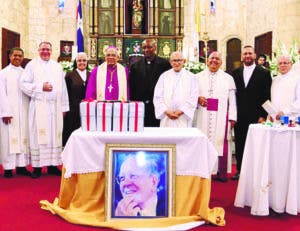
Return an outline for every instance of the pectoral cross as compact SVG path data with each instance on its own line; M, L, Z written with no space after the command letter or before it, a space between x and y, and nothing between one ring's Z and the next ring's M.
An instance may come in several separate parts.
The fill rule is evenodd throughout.
M109 91L110 94L113 88L112 84L111 83L108 87Z
M115 70L114 70L110 72L110 85L108 86L109 92L110 93L111 93L113 88L112 83L113 74Z

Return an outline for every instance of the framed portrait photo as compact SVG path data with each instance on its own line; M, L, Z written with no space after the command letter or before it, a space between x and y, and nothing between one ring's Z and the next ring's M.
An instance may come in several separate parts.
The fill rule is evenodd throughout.
M172 217L174 209L174 202L175 162L175 153L176 145L150 144L106 144L106 204L105 208L106 216L106 220L117 219L126 219L155 218Z

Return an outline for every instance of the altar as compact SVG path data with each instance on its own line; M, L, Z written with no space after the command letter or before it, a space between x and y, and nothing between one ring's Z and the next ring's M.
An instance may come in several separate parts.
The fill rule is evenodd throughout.
M195 128L145 128L144 132L87 132L80 129L74 131L68 141L62 154L63 166L63 174L61 180L60 193L53 203L44 200L40 201L42 208L50 211L51 213L56 214L71 223L102 227L107 227L117 229L166 227L186 223L198 221L203 221L221 226L225 225L224 217L225 213L223 208L218 207L210 209L209 205L211 185L211 174L217 159L217 152L208 139L201 131ZM105 146L112 143L127 144L171 144L176 145L176 160L175 193L174 213L172 217L164 218L114 219L107 221L105 218L105 203L106 199L105 190L106 184L105 161Z

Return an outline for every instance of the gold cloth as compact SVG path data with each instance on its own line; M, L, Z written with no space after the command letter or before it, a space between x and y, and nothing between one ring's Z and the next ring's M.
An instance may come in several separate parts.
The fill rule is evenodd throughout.
M176 176L175 183L175 216L171 218L137 219L121 219L105 221L105 173L101 172L82 174L74 174L69 178L63 178L65 169L63 169L59 198L55 198L53 204L45 200L40 200L41 208L49 211L53 214L56 214L71 223L93 226L103 227L107 227L115 229L158 227L164 227L201 220L220 226L224 226L225 222L224 218L225 212L223 208L217 207L210 209L209 204L211 185L211 180L194 176Z

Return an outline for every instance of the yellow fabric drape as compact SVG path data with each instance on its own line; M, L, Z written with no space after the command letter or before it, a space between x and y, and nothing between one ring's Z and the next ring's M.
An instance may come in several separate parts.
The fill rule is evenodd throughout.
M221 226L225 225L224 215L225 215L224 209L217 207L209 210L210 189L211 180L194 176L176 176L175 183L175 217L169 218L141 219L113 219L105 222L105 172L96 172L98 173L78 174L73 174L72 177L67 179L62 176L59 198L55 198L53 204L45 200L40 201L41 207L46 210L61 217L71 223L78 224L118 229L146 227L165 227L190 222L202 220Z

